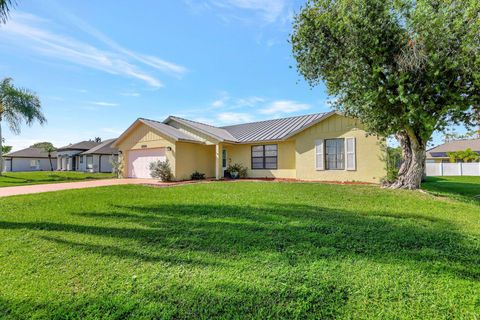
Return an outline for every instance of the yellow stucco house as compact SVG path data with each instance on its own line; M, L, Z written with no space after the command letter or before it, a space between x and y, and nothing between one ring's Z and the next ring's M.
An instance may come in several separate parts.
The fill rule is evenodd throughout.
M139 118L118 138L114 145L122 153L125 164L124 176L134 178L150 178L149 165L152 161L168 159L176 180L187 180L194 171L204 173L208 177L223 178L226 167L230 164L239 163L248 168L248 176L254 178L284 178L304 180L378 182L385 175L384 164L380 159L382 150L379 137L367 136L358 120L346 117L336 112L328 112L221 127L217 127L177 117L171 116L162 122Z

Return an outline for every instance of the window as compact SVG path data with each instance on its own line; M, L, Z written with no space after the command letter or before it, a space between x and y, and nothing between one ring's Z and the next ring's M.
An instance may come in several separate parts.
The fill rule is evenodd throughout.
M225 168L227 167L227 151L228 150L224 149L222 151L222 167Z
M80 160L79 159L80 164L83 164L83 156L80 156L79 158Z
M325 139L325 164L326 170L341 170L345 169L345 150L344 139Z
M40 160L30 160L30 168L33 169L39 169L40 167Z
M86 168L89 169L93 169L93 156L87 156L86 159Z
M278 145L262 145L258 146L252 146L251 153L252 161L251 166L252 164L252 169L277 169L278 149Z

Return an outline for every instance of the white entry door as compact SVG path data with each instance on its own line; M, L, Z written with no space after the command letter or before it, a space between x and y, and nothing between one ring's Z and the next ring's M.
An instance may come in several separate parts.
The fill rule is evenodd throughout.
M157 161L166 161L165 148L156 148L154 149L150 149L132 150L128 152L128 176L131 178L151 178L150 171L150 163Z

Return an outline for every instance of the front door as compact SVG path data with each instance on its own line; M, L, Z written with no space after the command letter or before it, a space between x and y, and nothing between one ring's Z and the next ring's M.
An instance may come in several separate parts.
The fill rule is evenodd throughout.
M225 170L227 169L228 163L228 153L226 149L223 149L222 152L222 170L224 174L225 177Z

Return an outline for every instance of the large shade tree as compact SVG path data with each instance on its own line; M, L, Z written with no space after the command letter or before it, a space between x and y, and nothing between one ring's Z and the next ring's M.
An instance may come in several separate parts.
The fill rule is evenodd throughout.
M12 78L5 78L0 83L0 175L3 171L2 150L2 130L1 126L4 121L15 135L21 133L21 126L24 121L27 125L31 125L37 120L40 124L44 124L47 121L41 110L41 104L38 96L27 89L15 87L12 83Z
M450 124L474 125L480 101L480 0L313 0L308 2L295 17L291 42L299 73L313 86L323 80L329 94L336 97L335 107L347 115L359 118L369 132L385 137L394 135L398 140L403 152L403 161L397 179L391 187L414 189L419 188L424 170L426 145L435 130L443 130Z

